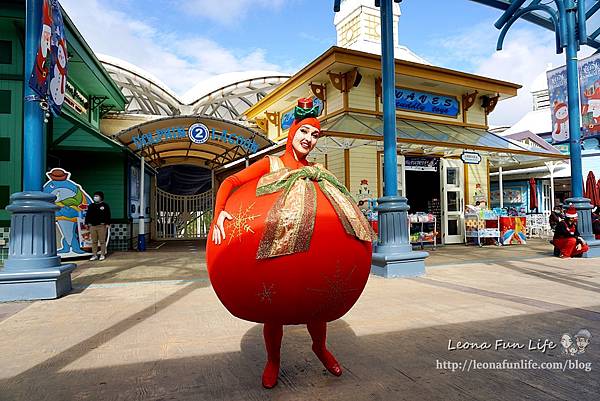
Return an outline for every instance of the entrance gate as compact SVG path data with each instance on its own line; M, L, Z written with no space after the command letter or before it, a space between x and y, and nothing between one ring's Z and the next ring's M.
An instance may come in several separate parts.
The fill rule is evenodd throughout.
M212 190L196 195L178 195L172 194L157 188L155 199L155 208L154 231L157 240L198 239L207 237L212 219L213 205L213 197Z

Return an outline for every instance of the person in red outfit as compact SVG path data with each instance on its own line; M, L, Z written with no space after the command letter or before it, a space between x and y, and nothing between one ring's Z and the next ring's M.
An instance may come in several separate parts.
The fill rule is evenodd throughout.
M565 219L557 224L554 235L553 242L554 246L560 250L560 258L567 258L581 256L590 249L587 244L580 234L577 228L578 216L575 207L571 204L565 214Z
M286 168L297 169L310 165L306 158L314 148L320 135L320 121L313 114L304 118L297 118L289 130L285 153L280 158ZM265 157L247 168L225 179L219 189L215 203L215 217L212 240L217 245L222 243L225 239L224 221L233 219L231 214L224 210L225 205L229 196L234 189L252 180L262 176L270 172L270 159ZM280 350L283 332L283 325L279 323L265 322L263 332L267 356L267 362L262 375L262 383L265 388L271 388L276 385L280 366ZM313 341L312 350L330 373L336 376L342 375L342 370L336 359L326 347L327 322L307 322L307 328ZM300 108L304 110L316 110L311 99L300 99L298 103Z

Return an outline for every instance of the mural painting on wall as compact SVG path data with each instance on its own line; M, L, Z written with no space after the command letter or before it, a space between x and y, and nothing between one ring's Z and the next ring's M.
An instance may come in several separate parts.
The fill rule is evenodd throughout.
M52 194L56 196L55 204L60 208L56 213L57 247L57 253L63 258L91 255L91 238L89 228L85 223L85 218L89 204L92 203L92 199L84 189L77 183L71 179L71 173L61 168L54 168L46 173L48 180L43 187L43 192Z

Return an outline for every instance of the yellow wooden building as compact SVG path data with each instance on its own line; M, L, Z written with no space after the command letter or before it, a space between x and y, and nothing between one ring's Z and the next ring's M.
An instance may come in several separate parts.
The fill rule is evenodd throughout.
M465 205L483 201L490 205L490 170L502 166L507 169L542 165L548 161L564 159L563 155L539 148L534 148L503 138L488 131L488 117L499 101L515 96L521 85L434 66L396 59L396 88L398 179L399 192L407 198L412 212L439 212L443 243L463 242L462 216ZM311 156L312 160L322 163L340 179L357 198L377 198L383 194L383 130L381 92L380 55L338 47L332 47L245 112L246 118L264 132L269 139L282 145L286 139L298 98L311 97L321 105L322 136Z

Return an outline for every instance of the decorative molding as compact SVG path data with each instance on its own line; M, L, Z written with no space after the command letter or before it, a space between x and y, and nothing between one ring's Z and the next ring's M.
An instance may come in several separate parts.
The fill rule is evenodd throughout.
M382 96L382 78L380 77L375 77L375 93L376 99L380 102L381 102Z
M262 130L266 132L267 132L268 128L268 122L266 118L256 118L255 121L258 127Z
M321 100L321 101L325 102L327 98L326 85L324 84L309 83L309 86L314 96Z
M486 115L488 115L492 112L493 112L499 100L500 96L501 95L497 95L492 97L488 96L482 96L482 107L484 108Z
M280 117L280 113L278 112L265 112L266 115L269 122L270 122L273 124L278 127L279 125Z
M335 73L328 71L327 74L334 88L338 89L341 93L345 91L345 81L344 74L342 73Z
M477 96L479 92L477 90L472 93L466 93L462 95L462 108L463 112L465 112L469 110L474 104L476 100Z
M350 92L351 88L358 85L362 77L359 72L358 67L354 67L353 69L344 73L336 73L329 71L327 73L333 86L341 92L346 93Z

